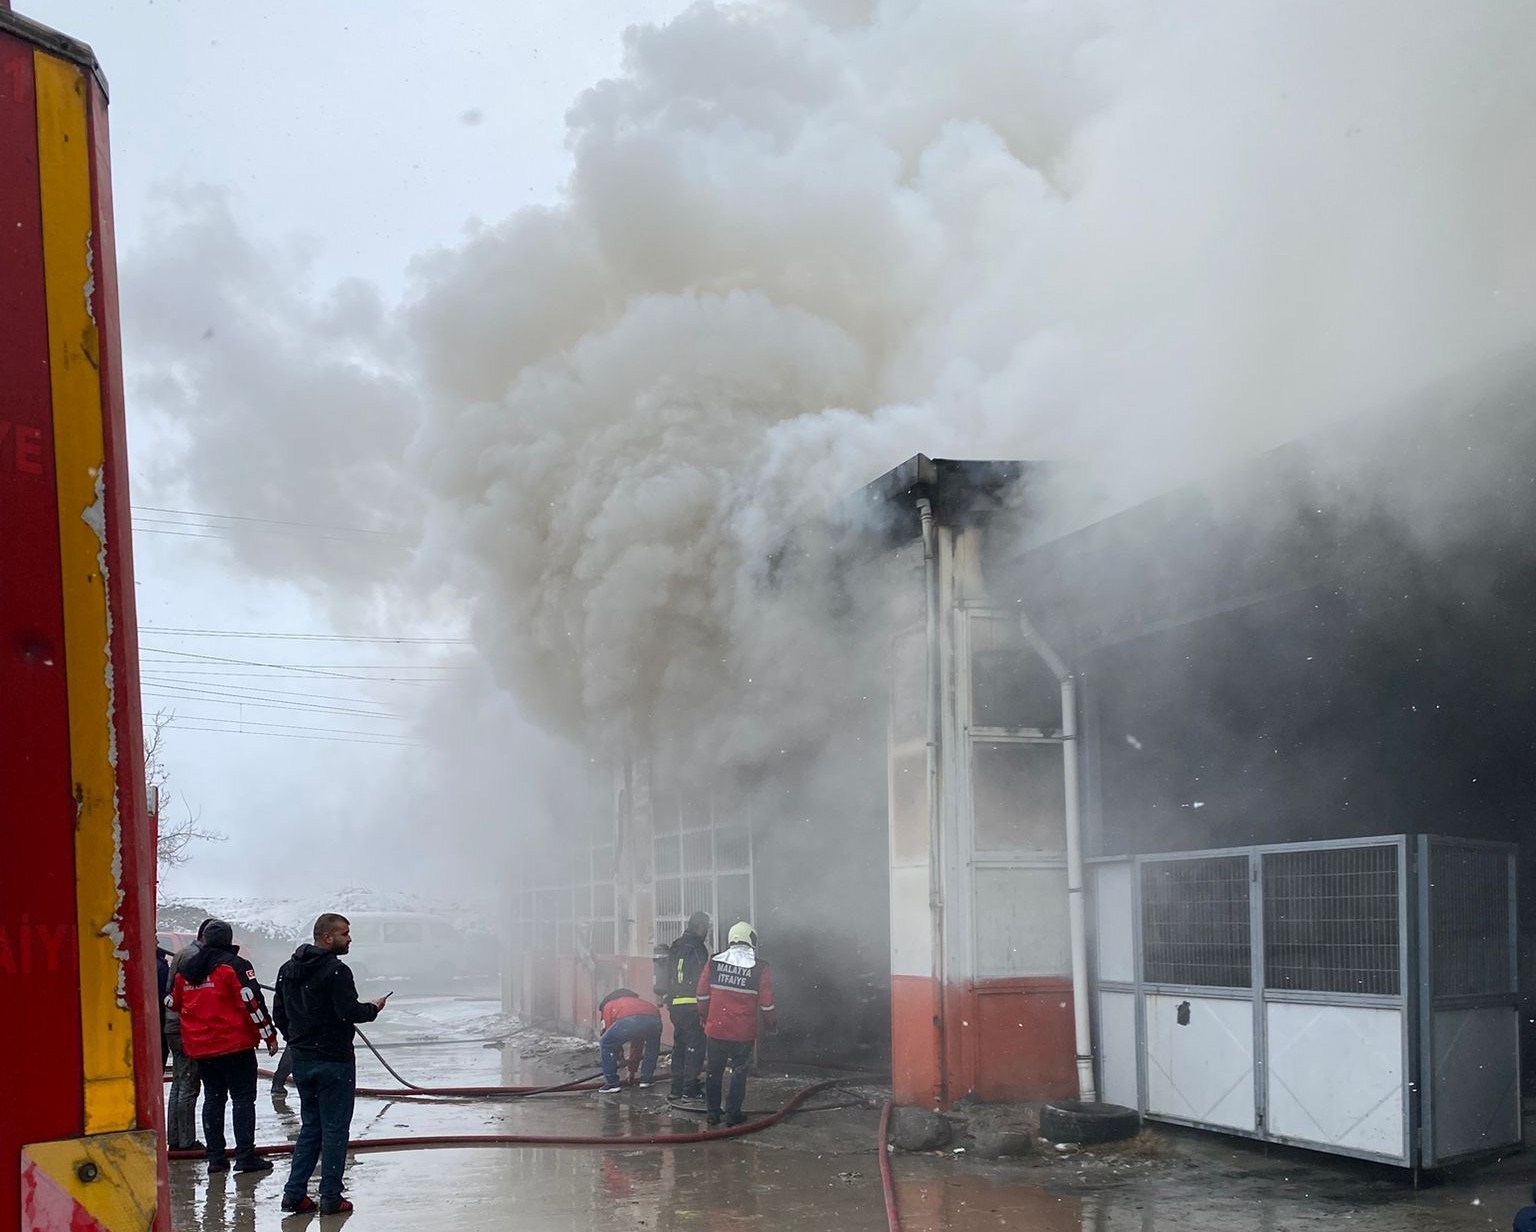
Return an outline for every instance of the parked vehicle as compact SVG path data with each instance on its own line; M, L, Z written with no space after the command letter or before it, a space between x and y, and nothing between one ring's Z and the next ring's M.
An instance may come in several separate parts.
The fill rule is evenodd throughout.
M383 981L404 982L423 987L445 987L474 971L470 948L462 934L448 920L428 914L405 912L349 912L352 946L346 961L360 984Z

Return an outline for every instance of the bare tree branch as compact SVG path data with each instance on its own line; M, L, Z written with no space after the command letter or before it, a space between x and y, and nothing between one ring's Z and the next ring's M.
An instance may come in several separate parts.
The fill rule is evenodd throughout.
M181 797L182 815L173 817L165 806L170 776L165 757L168 731L175 717L174 712L161 708L150 720L145 733L145 778L150 800L158 802L157 862L162 869L183 866L191 860L193 844L200 842L224 842L228 835L200 824L201 811L193 809L183 793Z

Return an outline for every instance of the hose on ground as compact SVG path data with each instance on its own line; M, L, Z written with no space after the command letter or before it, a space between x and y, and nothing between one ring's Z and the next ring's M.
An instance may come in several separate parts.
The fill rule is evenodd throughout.
M841 1084L844 1080L830 1079L802 1088L775 1112L735 1127L708 1129L686 1133L666 1133L631 1135L529 1135L503 1134L473 1135L430 1135L417 1137L360 1139L349 1141L348 1150L352 1152L489 1147L545 1147L578 1146L617 1147L689 1145L738 1137L768 1129L788 1117L813 1095ZM285 1156L293 1153L294 1143L283 1143L255 1147L255 1154L262 1156ZM206 1157L195 1149L168 1152L168 1158L175 1160L194 1160Z
M893 1175L889 1157L890 1151L888 1139L890 1118L892 1111L892 1101L886 1100L883 1105L879 1124L877 1145L881 1183L887 1218L888 1232L902 1232L898 1210Z

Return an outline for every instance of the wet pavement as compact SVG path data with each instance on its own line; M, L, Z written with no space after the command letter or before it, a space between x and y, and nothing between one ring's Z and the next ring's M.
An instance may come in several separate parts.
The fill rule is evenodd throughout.
M288 1161L262 1176L208 1175L201 1163L171 1163L173 1226L178 1232L253 1232L257 1229L366 1232L405 1229L574 1229L696 1232L740 1228L879 1232L887 1227L874 1145L878 1119L871 1087L813 1097L810 1111L748 1138L674 1147L477 1147L354 1154L346 1179L356 1211L343 1217L283 1216L279 1204ZM1408 1173L1188 1132L1157 1132L1122 1146L988 1163L955 1153L893 1157L904 1232L1012 1227L1037 1232L1264 1232L1358 1226L1376 1232L1466 1232L1507 1227L1515 1209L1527 1201L1532 1161L1522 1156L1472 1168L1415 1192ZM514 1031L493 1002L439 997L397 998L368 1035L405 1079L421 1085L511 1085L565 1081L595 1071L595 1048ZM614 1096L579 1093L511 1101L406 1101L359 1097L353 1139L454 1134L626 1135L696 1131L703 1117L670 1110L661 1087ZM273 1100L263 1079L258 1102L258 1142L289 1141L297 1132L298 1096ZM748 1110L770 1111L808 1080L780 1074L753 1079ZM360 1086L395 1085L376 1059L359 1046Z

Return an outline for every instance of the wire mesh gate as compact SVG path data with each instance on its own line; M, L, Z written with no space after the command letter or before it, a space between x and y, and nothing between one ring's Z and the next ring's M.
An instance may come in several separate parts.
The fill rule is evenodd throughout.
M1138 1107L1150 1117L1405 1165L1431 1166L1520 1141L1513 846L1442 839L1397 837L1144 856L1093 863L1096 1036L1102 1089L1110 1100Z

